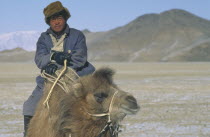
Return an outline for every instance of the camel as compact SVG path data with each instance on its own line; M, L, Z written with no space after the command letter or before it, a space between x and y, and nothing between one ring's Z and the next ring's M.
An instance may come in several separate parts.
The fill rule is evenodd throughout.
M116 84L113 81L113 76L115 72L109 68L102 68L97 70L92 74L79 78L74 82L67 83L68 88L69 92L64 92L63 89L56 85L49 101L49 110L43 104L44 100L45 100L52 85L52 82L48 81L45 82L45 87L43 92L43 96L40 101L37 107L35 114L30 123L27 135L27 137L117 137L118 135L117 131L119 123L127 115L132 114L136 114L139 110L139 106L135 98L130 94L118 88Z

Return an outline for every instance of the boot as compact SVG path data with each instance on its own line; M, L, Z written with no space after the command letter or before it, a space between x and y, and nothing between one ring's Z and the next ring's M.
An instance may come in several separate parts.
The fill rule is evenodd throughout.
M26 137L27 132L30 121L33 116L24 115L24 137Z

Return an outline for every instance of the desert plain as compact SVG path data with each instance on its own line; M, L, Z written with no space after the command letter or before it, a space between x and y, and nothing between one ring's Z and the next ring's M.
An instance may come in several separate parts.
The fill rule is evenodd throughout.
M206 62L191 62L183 63L176 62L170 63L166 62L158 63L124 63L114 62L110 63L106 62L92 62L98 68L105 66L115 69L116 73L114 80L117 85L123 90L131 93L136 97L141 109L136 115L130 115L125 118L121 124L122 125L121 129L122 131L119 135L119 137L193 137L210 137L210 63ZM36 86L35 77L41 72L32 61L25 63L1 63L0 68L0 137L23 137L23 127L22 104L29 96L35 87Z

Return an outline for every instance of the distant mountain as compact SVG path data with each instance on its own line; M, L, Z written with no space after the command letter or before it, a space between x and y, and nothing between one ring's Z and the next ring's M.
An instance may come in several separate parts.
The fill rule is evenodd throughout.
M0 52L0 62L32 62L34 57L35 53L34 51L27 51L21 48L14 48L16 49L9 50L5 50Z
M188 12L183 10L174 9L172 10L166 11L159 14L147 14L139 17L124 26L105 32L91 33L87 34L87 41L90 46L89 50L92 60L102 60L107 61L111 60L124 61L136 62L141 61L200 61L209 60L209 57L202 54L203 44L207 50L210 46L210 21L201 18ZM190 52L196 53L196 57ZM210 52L205 50L208 54L209 56Z
M193 14L183 10L175 9L171 9L173 10L166 11L159 14L146 14L137 18L125 25L108 31L102 32L91 32L88 30L83 31L86 36L87 43L88 47L88 51L89 59L93 61L125 61L129 62L162 61L210 61L210 21L199 17ZM4 34L8 36L2 39L3 35L0 35L0 50L11 49L18 47L28 51L35 50L35 45L38 38L41 32L15 32L17 33ZM0 55L2 54L0 51Z
M13 49L16 48L21 48L28 51L35 51L36 49L36 43L41 33L42 32L34 31L21 31L17 32L14 32L0 35L0 51Z
M91 33L91 31L87 29L85 29L81 31L85 34Z

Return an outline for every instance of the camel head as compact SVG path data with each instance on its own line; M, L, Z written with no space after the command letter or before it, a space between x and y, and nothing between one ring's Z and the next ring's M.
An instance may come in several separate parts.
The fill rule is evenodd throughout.
M80 105L85 107L83 108L86 114L104 114L108 112L110 112L110 117L112 122L116 122L117 123L123 119L126 115L131 114L136 114L140 108L135 98L130 94L122 90L121 90L114 84L113 79L114 72L112 69L108 68L101 68L96 71L91 75L90 75L80 78L78 82L74 84L74 94L82 104ZM94 120L98 120L100 117L91 116Z

